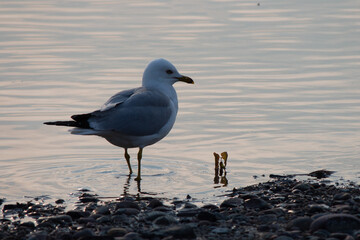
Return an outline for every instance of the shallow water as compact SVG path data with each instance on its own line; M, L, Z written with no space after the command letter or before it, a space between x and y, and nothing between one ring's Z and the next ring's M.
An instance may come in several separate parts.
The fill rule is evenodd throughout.
M68 120L70 115L89 112L99 108L110 96L121 90L138 86L146 64L154 58L163 57L173 62L180 72L193 78L196 85L178 84L179 111L176 123L170 134L160 142L144 149L141 191L159 196L184 198L188 194L204 201L216 201L216 196L235 187L248 185L268 178L253 179L253 175L270 174L305 173L322 168L337 171L331 180L346 179L359 183L360 170L360 3L356 1L280 1L262 2L246 1L183 1L179 2L143 1L132 2L106 1L77 1L58 4L52 1L0 1L0 198L6 197L8 201L20 201L26 196L48 195L52 199L63 198L71 202L77 188L88 188L103 196L115 197L124 193L137 194L138 188L135 181L127 177L128 172L122 149L115 147L98 137L71 135L67 128L42 125L43 121ZM214 163L213 152L229 152L227 171L228 187L214 183ZM136 156L136 148L130 154Z

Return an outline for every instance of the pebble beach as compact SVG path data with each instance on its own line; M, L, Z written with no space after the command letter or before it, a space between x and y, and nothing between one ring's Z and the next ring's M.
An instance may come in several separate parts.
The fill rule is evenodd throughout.
M34 200L21 203L2 203L3 217L0 224L0 239L26 239L30 240L41 239L122 239L126 240L145 239L250 239L289 240L298 239L321 240L360 240L360 187L355 184L340 185L335 183L328 183L314 179L300 180L284 177L279 177L269 181L246 187L235 188L227 194L226 199L220 203L208 204L198 206L192 202L191 195L182 200L176 199L164 199L153 197L127 196L113 200L107 201L96 195L85 191L79 196L79 206L70 210L66 208L66 203L61 198L51 204L38 202Z

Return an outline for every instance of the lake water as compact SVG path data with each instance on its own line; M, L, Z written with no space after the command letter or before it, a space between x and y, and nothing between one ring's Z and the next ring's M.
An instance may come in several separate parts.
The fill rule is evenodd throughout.
M0 1L0 197L12 201L21 201L27 197L46 195L51 199L63 198L68 201L74 201L73 193L79 188L87 188L104 197L117 197L124 193L136 194L138 190L134 177L128 180L128 171L122 149L111 145L103 139L95 136L79 136L70 134L68 128L42 125L43 121L66 120L73 114L90 112L97 109L112 95L121 90L139 86L144 68L151 59L162 57L171 61L181 73L194 79L195 85L179 83L175 85L179 100L179 113L174 127L168 136L157 144L145 148L143 153L141 191L163 197L178 197L183 199L188 194L202 201L219 201L215 197L233 188L268 180L268 174L306 173L320 169L337 171L330 181L342 179L360 182L360 4L358 0L347 1L328 0L312 1L233 1L229 0L199 1L98 1L85 0L65 1L4 1ZM228 186L214 183L214 152L224 152L229 154L227 173ZM136 171L136 149L131 149L132 163ZM262 176L267 175L254 180L253 175Z

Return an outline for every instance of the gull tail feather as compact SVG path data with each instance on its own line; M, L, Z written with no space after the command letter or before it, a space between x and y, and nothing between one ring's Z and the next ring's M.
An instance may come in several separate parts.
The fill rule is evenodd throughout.
M53 122L44 122L44 124L49 125L63 126L74 127L80 127L80 123L79 123L75 121L57 121Z
M44 124L49 125L63 126L74 127L83 128L87 129L91 128L89 125L88 119L91 117L91 113L89 113L87 114L74 115L70 117L75 121L62 121L48 122L44 122Z

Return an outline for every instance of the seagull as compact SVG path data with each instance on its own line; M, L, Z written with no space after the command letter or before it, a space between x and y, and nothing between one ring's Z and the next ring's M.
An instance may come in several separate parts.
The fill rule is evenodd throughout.
M189 77L180 74L173 64L164 59L160 58L152 61L148 64L143 74L142 83L141 87L131 89L122 91L112 96L100 109L90 113L74 115L70 117L74 120L67 121L43 122L47 125L51 125L75 127L71 133L85 135L97 135L103 137L113 145L124 148L125 152L124 154L129 170L130 175L133 173L130 162L130 156L128 153L128 148L140 148L137 155L138 165L138 174L135 180L141 181L141 163L143 148L159 141L165 137L170 131L174 125L178 109L178 100L173 84L179 81L191 84L195 82Z

